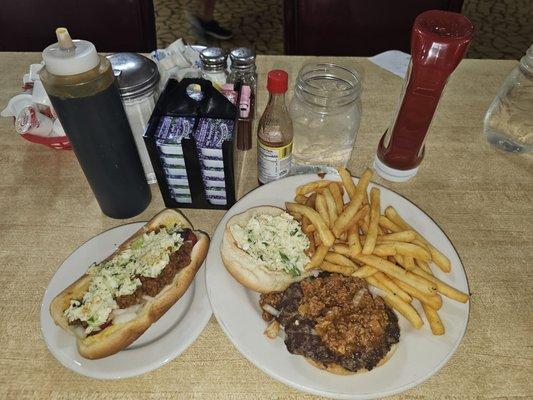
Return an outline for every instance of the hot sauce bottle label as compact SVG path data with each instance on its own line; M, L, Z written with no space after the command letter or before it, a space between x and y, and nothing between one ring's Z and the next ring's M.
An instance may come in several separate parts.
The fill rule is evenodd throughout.
M292 159L292 149L293 143L291 142L285 146L277 147L272 147L264 144L260 141L258 141L258 178L261 183L267 183L287 176L290 170Z

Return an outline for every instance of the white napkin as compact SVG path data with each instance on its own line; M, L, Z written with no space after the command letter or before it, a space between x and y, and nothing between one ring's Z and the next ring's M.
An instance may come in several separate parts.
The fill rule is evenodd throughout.
M395 50L389 50L369 58L367 59L370 61L384 69L402 78L404 78L406 75L411 57L410 54L405 53L401 51Z

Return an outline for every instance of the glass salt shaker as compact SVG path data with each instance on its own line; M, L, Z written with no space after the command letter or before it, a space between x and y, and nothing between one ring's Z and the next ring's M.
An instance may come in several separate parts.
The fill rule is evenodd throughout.
M201 76L203 79L210 80L218 90L221 86L227 82L227 57L225 52L221 48L213 47L204 48L200 53L201 69Z
M294 134L293 164L291 168L291 174L326 172L333 172L337 166L346 166L351 156L360 122L362 110L360 95L362 91L362 77L359 72L343 66L330 63L316 63L312 62L303 66L299 73L290 105L289 110L293 124Z
M116 77L121 97L124 107L135 141L146 177L148 183L156 183L157 181L143 137L149 120L158 97L157 89L160 77L157 66L155 62L137 53L115 53L107 56L108 60L110 61Z
M520 61L519 65L512 70L503 83L498 94L487 111L484 122L484 132L489 143L502 150L515 153L533 152L533 45L531 45L526 54Z

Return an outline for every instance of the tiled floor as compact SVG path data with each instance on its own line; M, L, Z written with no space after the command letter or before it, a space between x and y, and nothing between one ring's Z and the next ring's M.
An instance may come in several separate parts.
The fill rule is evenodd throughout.
M188 43L217 45L227 48L242 46L252 46L261 54L283 54L282 6L283 0L218 0L215 9L215 17L223 26L233 30L234 36L231 40L222 42L201 37L195 30L189 21L189 15L199 8L199 0L155 0L156 22L159 47L164 47L177 38L184 38ZM469 51L468 58L519 59L533 42L533 4L531 0L465 0L462 12L471 19L476 28L475 37Z

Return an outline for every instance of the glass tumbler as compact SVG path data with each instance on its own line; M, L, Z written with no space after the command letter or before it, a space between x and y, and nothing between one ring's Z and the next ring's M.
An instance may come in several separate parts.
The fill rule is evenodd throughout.
M489 108L484 121L484 129L487 140L494 146L502 150L514 153L524 153L533 151L533 44L520 61L519 65L513 69L502 85L498 94Z
M362 90L362 74L350 68L331 63L307 63L299 72L289 110L293 124L294 134L293 161L292 174L319 172L329 172L339 166L346 166L350 158L360 123L362 109L360 97Z

